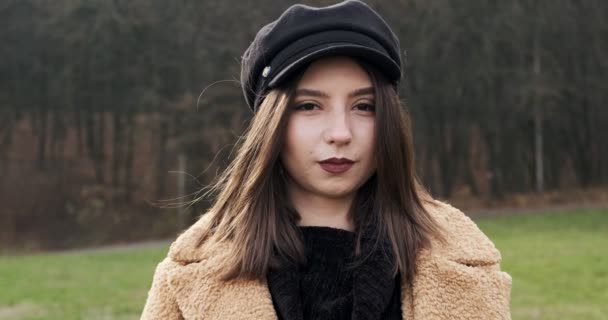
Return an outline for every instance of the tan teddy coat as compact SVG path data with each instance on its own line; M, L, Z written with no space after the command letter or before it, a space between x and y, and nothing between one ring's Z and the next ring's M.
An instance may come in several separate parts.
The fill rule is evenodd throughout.
M428 205L427 210L446 229L448 242L445 246L436 244L431 250L422 250L417 263L418 272L412 284L402 283L402 299L401 303L403 319L413 320L452 319L510 319L510 295L512 280L508 274L500 270L501 255L494 245L478 228L475 223L459 210L446 203L434 200L432 205ZM172 242L168 255L156 268L152 284L141 316L141 320L162 319L195 319L218 320L254 319L269 320L277 318L266 281L236 280L225 284L217 280L219 262L226 257L228 251L222 246L195 248L195 243L201 229L208 219L204 216Z

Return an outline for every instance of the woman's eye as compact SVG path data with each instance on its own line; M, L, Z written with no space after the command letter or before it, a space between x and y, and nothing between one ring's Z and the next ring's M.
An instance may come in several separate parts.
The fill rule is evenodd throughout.
M303 103L298 105L293 109L298 110L304 110L309 111L313 110L317 107L319 107L316 104L312 103Z
M354 107L360 110L367 111L371 111L371 112L375 111L375 107L373 104L365 103L362 103L358 104Z

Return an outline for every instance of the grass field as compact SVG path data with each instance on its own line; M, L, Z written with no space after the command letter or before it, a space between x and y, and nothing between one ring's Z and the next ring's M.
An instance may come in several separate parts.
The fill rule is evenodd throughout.
M503 269L513 276L512 307L512 319L608 319L608 211L588 210L568 213L553 213L477 219L478 225L496 244L503 256ZM166 254L168 246L163 245L151 248L102 250L83 253L70 253L9 257L0 257L0 319L138 319L149 288L155 266Z
M512 319L597 319L608 320L608 210L588 210L578 212L554 214L550 213L527 216L505 217L478 220L478 225L491 238L502 253L502 269L508 272L513 278L512 303Z

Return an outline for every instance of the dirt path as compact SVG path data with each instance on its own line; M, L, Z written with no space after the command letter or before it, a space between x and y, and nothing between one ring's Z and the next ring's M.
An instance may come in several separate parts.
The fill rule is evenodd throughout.
M176 239L161 239L159 240L150 240L138 242L128 243L120 243L96 247L72 249L59 251L63 254L78 254L84 252L92 252L115 251L124 251L144 249L155 247L164 246L168 246Z
M608 203L596 203L594 204L571 204L539 207L521 208L513 207L515 208L500 208L480 209L476 209L464 212L473 219L480 218L515 215L530 214L561 213L570 211L589 210L594 210L603 209L608 210Z
M51 255L66 255L88 253L102 253L108 251L116 252L117 251L129 251L164 246L168 248L175 239L170 239L148 240L139 242L123 243L119 243L100 246L69 249L63 250L52 250L40 252L19 252L15 253L9 252L5 255L12 256Z

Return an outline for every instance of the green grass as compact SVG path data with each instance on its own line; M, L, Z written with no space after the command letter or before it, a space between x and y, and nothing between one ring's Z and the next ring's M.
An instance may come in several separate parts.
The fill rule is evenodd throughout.
M608 211L595 210L566 213L554 213L478 219L477 224L494 242L501 252L503 259L502 268L513 277L512 306L512 319L608 319ZM151 248L131 250L106 250L83 253L55 254L11 257L0 257L0 319L138 319L144 304L155 266L166 255L168 245Z
M138 319L150 285L155 266L167 254L168 246L133 250L104 250L99 252L39 255L0 258L0 311L0 319L112 319Z
M512 319L608 319L608 210L586 210L577 212L563 213L550 213L534 215L479 219L477 224L493 241L502 254L502 268L513 277L512 302Z

